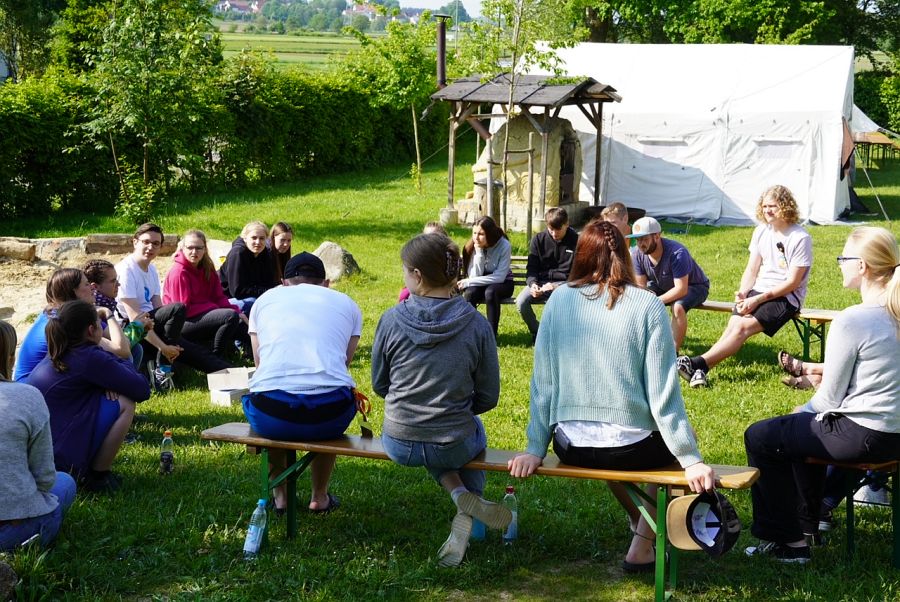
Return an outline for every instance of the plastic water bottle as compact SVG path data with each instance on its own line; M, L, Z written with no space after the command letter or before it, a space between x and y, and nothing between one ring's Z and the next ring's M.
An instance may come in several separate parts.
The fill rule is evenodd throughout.
M505 545L510 545L518 538L518 506L514 488L513 486L507 486L505 495L501 503L510 510L512 514L512 519L503 535L503 541Z
M267 519L266 508L266 499L260 499L251 517L243 548L244 560L254 560L257 558L265 531Z
M174 443L171 431L164 431L164 436L161 444L159 473L163 475L167 475L172 473L174 469Z

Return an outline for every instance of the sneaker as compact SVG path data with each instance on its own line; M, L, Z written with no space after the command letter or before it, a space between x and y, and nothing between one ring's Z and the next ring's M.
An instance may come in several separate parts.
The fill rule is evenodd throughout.
M708 386L706 374L702 369L696 369L690 379L689 383L691 388L706 387Z
M147 376L151 389L155 391L156 389L156 385L155 372L157 368L157 364L155 360L151 359L147 359L144 365L147 372Z
M790 547L782 543L766 541L761 540L758 546L747 547L745 550L746 556L764 556L772 558L782 563L801 564L806 564L811 560L810 547L807 545L800 547Z
M834 527L833 511L829 509L830 510L823 510L820 517L818 528L819 532L822 533L831 531Z
M676 360L676 365L679 375L686 381L690 382L694 373L694 368L688 356L679 356Z
M438 553L438 566L443 567L455 567L460 565L465 555L467 549L472 528L473 520L471 516L460 512L456 514L452 522L451 532L448 538L441 547Z
M495 529L504 529L508 526L512 519L512 513L507 507L484 499L472 492L466 491L460 495L456 502L457 507L460 512L479 520L489 527Z
M167 365L160 365L153 370L153 387L157 392L166 393L174 390L173 372L171 366Z
M875 488L871 485L867 485L858 489L853 496L854 503L864 505L889 506L890 502L887 489L883 487Z

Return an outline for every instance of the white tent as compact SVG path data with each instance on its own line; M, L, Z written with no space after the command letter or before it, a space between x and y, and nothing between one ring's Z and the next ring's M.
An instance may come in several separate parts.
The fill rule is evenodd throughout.
M840 180L841 151L844 133L842 118L852 120L854 51L852 47L764 45L651 45L586 43L557 51L567 76L589 76L614 87L624 100L604 106L600 196L602 205L617 200L646 210L651 215L722 224L752 222L760 193L770 185L783 183L793 191L803 218L820 223L834 222L849 203L846 179ZM565 108L562 113L578 130L584 155L580 200L593 198L595 134L587 119L575 108Z

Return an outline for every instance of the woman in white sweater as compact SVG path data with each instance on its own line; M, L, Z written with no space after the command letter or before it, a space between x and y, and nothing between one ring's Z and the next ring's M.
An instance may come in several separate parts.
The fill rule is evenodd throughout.
M860 289L862 303L843 310L831 325L826 349L822 383L810 401L796 408L792 414L758 422L750 426L744 434L749 464L760 469L761 477L752 487L754 521L750 532L761 540L759 545L747 548L747 555L768 555L782 562L803 563L810 561L810 551L805 535L814 538L818 530L819 514L826 466L807 464L804 459L811 457L838 462L881 462L900 459L900 268L900 252L895 237L884 228L860 227L851 233L837 261L845 288Z
M474 306L485 302L488 320L496 337L499 324L501 301L512 295L514 287L510 266L511 262L511 245L503 230L488 216L477 219L472 229L472 239L466 243L463 252L463 270L467 277L458 281L457 287L464 292L465 299Z

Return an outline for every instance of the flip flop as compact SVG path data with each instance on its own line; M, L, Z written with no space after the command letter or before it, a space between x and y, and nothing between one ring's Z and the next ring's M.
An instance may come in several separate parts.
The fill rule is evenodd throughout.
M322 509L314 509L316 510L308 509L309 513L314 514L322 515L327 514L340 507L341 503L338 497L328 493L327 496L329 501L329 505Z
M778 353L778 360L781 367L784 371L794 377L802 377L803 361L796 358L784 350L780 350Z
M623 560L622 563L622 568L623 572L631 574L652 573L655 569L655 560L647 563L633 563Z
M800 376L787 376L782 379L782 383L787 386L794 389L803 390L814 389L815 385L811 382L807 376L802 375Z

